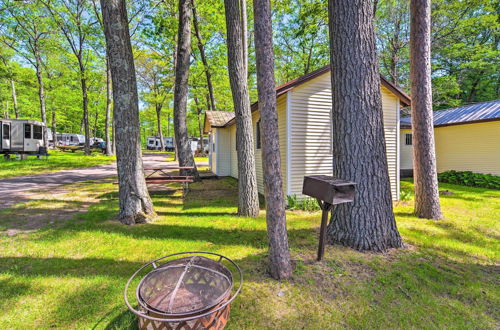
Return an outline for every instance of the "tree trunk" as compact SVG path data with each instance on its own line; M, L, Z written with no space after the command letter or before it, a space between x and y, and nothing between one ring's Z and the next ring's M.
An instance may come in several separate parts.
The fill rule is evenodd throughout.
M211 79L211 75L206 57L204 46L202 42L202 39L199 27L194 0L192 6L193 8L193 21L195 32L197 39L198 43L197 44L204 67L210 99L211 110L215 111L216 110L214 93L212 81Z
M108 56L106 54L106 103L105 126L105 154L110 157L113 153L113 149L111 144L110 135L110 121L112 102L112 89L111 74Z
M240 12L242 25L241 30L241 36L243 51L243 57L244 69L245 77L248 78L248 38L247 33L248 29L247 16L247 12L246 1L248 0L240 0Z
M204 153L204 149L203 132L202 121L201 116L202 112L202 108L201 108L197 97L194 98L197 109L198 128L200 139L200 147L202 154Z
M10 78L11 91L13 103L14 112L15 114L15 118L18 119L19 117L19 110L17 100L17 96L16 92L15 83L14 79Z
M162 105L157 103L156 102L155 106L157 118L157 122L158 134L160 138L160 141L161 151L165 151L165 141L163 135L161 121L161 113Z
M380 76L378 70L373 22L373 8L370 1L354 0L348 2L340 0L329 0L329 24L331 67L332 98L333 152L333 176L339 178L357 182L355 199L353 203L340 204L335 207L328 229L328 238L330 242L337 243L359 250L385 251L389 248L398 248L403 246L396 224L393 212L386 154L380 86Z
M229 0L225 0L225 12L227 31L228 65L230 82L235 112L236 126L236 146L238 165L238 180L239 192L238 215L256 217L259 215L259 205L256 173L252 119L248 88L242 36L242 23L240 1Z
M412 100L411 104L412 120L414 177L415 187L415 212L417 216L430 219L441 219L442 215L440 207L437 176L433 122L431 75L431 46L430 42L431 24L430 14L431 10L430 0L412 0L410 4L410 77Z
M86 155L91 155L90 144L90 127L89 123L88 104L88 95L87 82L86 73L85 67L83 63L83 60L80 55L78 58L79 63L80 75L80 80L82 92L82 96L83 118L83 123L85 135L85 140L84 151Z
M38 47L35 46L34 49L36 64L36 73L38 84L38 93L40 105L41 119L44 124L43 129L43 145L46 150L48 150L48 139L47 122L46 113L45 94L43 78L42 67L42 62Z
M194 167L194 170L186 170L182 171L183 175L189 175L194 176L197 181L200 179L195 163L188 136L187 121L187 109L188 85L191 44L191 29L190 24L191 8L191 4L190 0L179 0L179 18L178 33L177 56L175 74L174 105L174 129L176 146L179 166L184 167Z
M102 15L112 80L114 107L114 119L116 127L116 143L117 167L119 187L119 203L120 209L118 217L121 222L130 225L145 222L155 215L152 203L146 185L141 154L141 149L139 115L137 87L133 57L128 26L128 21L125 0L101 0Z
M57 135L56 130L57 126L56 121L56 112L54 108L52 111L52 126L53 144L55 149L57 145Z
M286 225L285 203L283 189L280 156L274 73L274 59L270 0L253 0L254 10L255 47L257 71L257 80L258 98L261 120L261 136L263 178L265 191L267 229L269 242L270 272L271 276L276 279L285 279L291 277L292 271Z

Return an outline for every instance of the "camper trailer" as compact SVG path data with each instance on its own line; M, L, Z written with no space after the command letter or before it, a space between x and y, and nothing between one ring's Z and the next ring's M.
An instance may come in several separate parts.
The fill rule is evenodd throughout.
M12 154L36 154L40 153L40 147L43 147L44 143L43 129L44 125L42 122L31 120L5 119L0 119L0 153L5 155Z
M146 146L147 150L159 150L161 149L161 145L160 138L156 136L157 137L153 137L151 136L147 138L147 144ZM173 137L164 137L164 139L165 147L166 151L173 151L175 150Z
M59 133L55 136L57 136L57 141L58 145L69 146L84 146L85 144L85 136L80 134L64 133Z

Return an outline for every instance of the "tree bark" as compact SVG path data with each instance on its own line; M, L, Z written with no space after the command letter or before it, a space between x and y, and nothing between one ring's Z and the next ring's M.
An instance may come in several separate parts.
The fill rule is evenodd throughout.
M433 123L431 72L431 45L430 41L431 25L431 5L430 0L412 0L410 4L410 75L412 102L411 101L413 145L413 161L415 189L415 212L417 216L430 219L441 219L442 215L440 207L436 165Z
M191 35L190 18L192 13L192 9L190 0L179 0L179 18L178 33L177 56L175 72L174 105L174 129L176 146L179 166L184 167L194 167L194 170L186 170L180 171L185 175L194 176L196 181L200 179L195 163L188 136L187 121L187 110L188 84L190 60L191 44Z
M90 127L89 123L88 104L88 93L86 73L85 67L83 63L83 59L81 53L80 56L77 56L79 64L80 76L80 80L82 92L82 96L83 118L83 123L85 135L85 140L84 151L86 155L91 155L90 144Z
M230 82L234 106L236 123L236 146L238 165L238 180L239 192L238 215L256 217L259 215L259 205L254 150L254 145L252 121L246 71L246 66L244 60L244 47L242 37L242 24L240 1L229 0L225 0L225 12L227 31L228 65Z
M240 0L240 12L242 25L241 32L241 38L243 46L243 57L244 69L245 77L248 78L248 41L247 30L248 32L247 13L246 0Z
M112 108L112 88L111 73L108 56L106 54L106 103L105 126L105 154L110 157L113 153L113 149L111 144L110 133L110 119Z
M194 3L192 4L193 10L193 23L198 43L197 44L204 67L210 99L211 110L216 111L214 92L211 75L206 57L204 46L202 40L201 34L199 28L198 20L196 12L196 8L194 0L190 0Z
M57 145L57 135L56 130L57 126L56 121L56 112L54 108L52 111L52 126L53 144L55 149Z
M46 150L48 150L48 139L47 122L46 113L45 94L43 77L42 66L42 61L41 57L40 52L36 44L33 46L36 64L35 66L38 85L38 93L40 105L41 119L44 124L43 129L43 145Z
M353 203L340 204L334 207L333 214L328 229L328 238L330 242L337 243L359 250L385 251L389 248L398 248L403 246L396 224L393 212L386 154L380 86L380 76L378 70L373 22L373 8L370 1L354 0L348 2L340 0L329 0L329 23L332 95L333 155L333 176L357 182L355 199Z
M269 243L270 271L271 276L276 279L290 278L292 271L286 225L285 203L283 189L280 156L276 96L274 74L274 59L270 0L253 0L254 12L255 48L256 56L258 100L261 118L261 137L263 178L265 191L267 228Z
M200 139L200 147L202 154L204 151L203 130L202 123L201 114L202 116L202 108L201 108L197 97L194 98L197 109L198 128Z
M17 100L17 96L16 92L15 83L14 79L10 78L11 92L13 102L13 106L15 115L15 118L18 119L19 117L19 110Z
M165 141L163 135L161 121L161 113L162 105L156 102L155 107L157 118L157 124L158 134L160 138L160 141L161 151L165 151Z
M119 189L119 203L120 209L118 217L122 223L131 225L148 221L155 215L152 203L146 185L141 154L141 149L139 115L137 87L133 57L129 31L125 0L101 0L102 15L103 19L107 50L111 71L114 106L114 119L116 128L116 148Z

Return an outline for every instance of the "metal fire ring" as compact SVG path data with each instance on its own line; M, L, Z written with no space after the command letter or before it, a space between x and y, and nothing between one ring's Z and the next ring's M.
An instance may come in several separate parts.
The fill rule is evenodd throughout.
M241 290L243 282L243 275L241 269L234 261L227 257L216 253L204 251L190 251L188 252L181 252L167 255L153 260L143 265L131 276L126 285L124 291L124 299L128 309L136 315L153 321L168 322L183 322L204 317L214 313L224 308L232 302L237 297ZM143 312L134 308L129 302L127 296L128 289L133 279L144 269L149 266L152 266L155 270L157 267L156 262L170 257L182 255L187 255L189 254L207 255L218 256L219 258L219 263L224 259L230 262L234 266L235 266L239 274L239 285L236 291L228 300L218 307L202 314L197 314L189 317L181 318L175 318L171 319L167 318L159 318L150 316Z

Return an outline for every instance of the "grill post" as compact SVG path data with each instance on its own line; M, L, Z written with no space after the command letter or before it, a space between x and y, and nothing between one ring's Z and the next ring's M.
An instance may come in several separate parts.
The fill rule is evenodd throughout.
M355 186L355 182L339 179L330 176L322 175L313 175L304 177L302 194L316 199L322 211L322 216L320 230L318 251L317 260L321 261L324 255L325 244L326 240L326 232L329 212L331 211L334 205L344 203L349 203L354 201Z
M317 261L321 261L324 255L324 249L326 238L326 230L329 212L331 210L332 210L333 205L326 202L322 202L318 197L317 201L322 211L322 217L320 229L319 244L318 248Z

